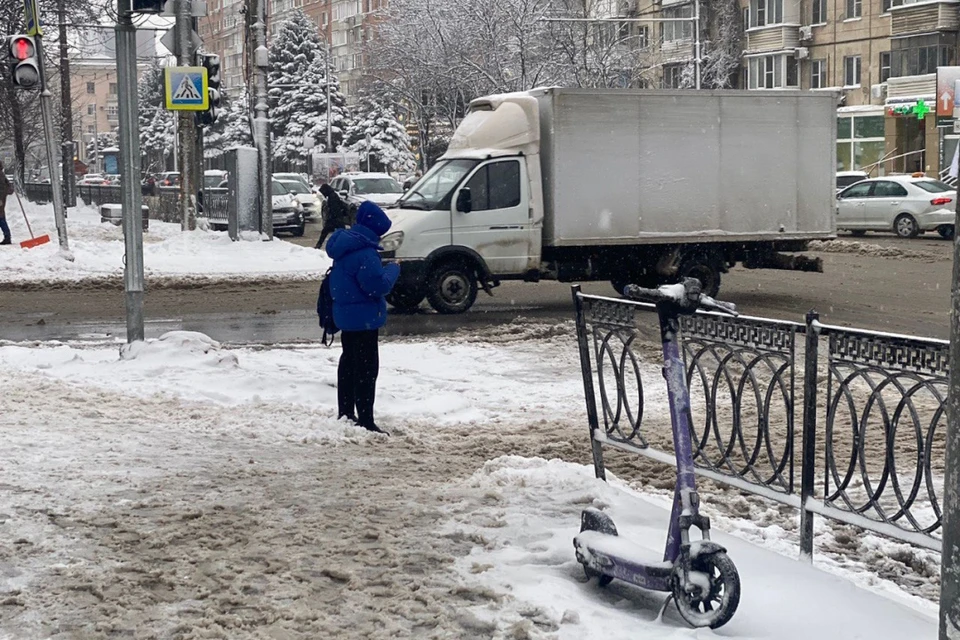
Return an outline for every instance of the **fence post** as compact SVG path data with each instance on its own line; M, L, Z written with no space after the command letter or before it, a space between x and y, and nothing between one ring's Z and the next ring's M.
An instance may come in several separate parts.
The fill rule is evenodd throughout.
M606 481L601 443L595 440L594 436L595 430L599 429L599 422L596 407L596 398L593 383L590 355L589 340L582 300L580 296L581 290L580 285L573 285L571 289L576 312L577 335L585 396L591 445L596 478Z
M816 325L820 315L814 311L810 311L806 317L806 326L804 360L805 365L803 386L804 390L803 425L801 476L800 538L801 558L812 564L814 514L805 509L807 500L813 496L816 464L816 447L818 372L819 330Z

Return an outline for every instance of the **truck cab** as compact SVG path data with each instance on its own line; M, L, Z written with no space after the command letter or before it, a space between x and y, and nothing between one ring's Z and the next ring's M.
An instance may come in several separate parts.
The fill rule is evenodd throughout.
M488 291L504 279L520 279L539 268L543 217L539 181L539 128L537 99L527 93L474 100L470 111L457 130L446 153L403 195L396 207L387 212L394 224L383 240L383 259L400 261L402 274L389 301L400 309L416 307L426 297L433 308L441 313L460 313L471 307L481 286Z

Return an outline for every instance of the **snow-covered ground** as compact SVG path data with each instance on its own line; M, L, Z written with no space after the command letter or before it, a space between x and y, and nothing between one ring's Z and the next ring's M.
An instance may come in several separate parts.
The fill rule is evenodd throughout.
M740 610L729 625L717 631L688 629L669 607L663 620L655 620L661 597L616 582L603 590L585 579L572 551L581 509L591 504L609 511L624 537L655 548L663 544L669 498L664 491L638 492L639 482L594 480L589 458L577 353L571 326L517 325L484 334L382 343L377 421L394 435L377 436L335 420L337 347L224 348L201 334L173 333L158 341L135 345L0 345L1 436L0 463L0 638L104 638L117 636L188 638L403 638L603 639L736 637L758 639L859 638L903 640L936 636L936 604L902 590L895 575L879 575L867 565L818 560L814 569L795 560L788 527L796 513L753 522L718 516L713 530L737 564L744 587ZM651 393L644 410L652 415L664 412L663 398ZM817 545L833 534L821 521ZM863 534L882 550L890 544Z
M232 242L225 232L199 230L183 233L179 225L152 220L144 237L144 268L147 285L205 283L216 281L318 280L331 263L324 252L286 242L263 242L256 236L244 241ZM98 208L82 206L70 210L67 222L69 247L76 260L69 262L60 255L51 206L22 202L35 235L48 234L52 242L29 249L21 249L18 243L30 237L17 201L11 197L7 204L7 215L15 244L0 251L0 283L15 283L19 286L35 286L53 283L87 283L121 282L124 266L124 241L121 227L101 222Z

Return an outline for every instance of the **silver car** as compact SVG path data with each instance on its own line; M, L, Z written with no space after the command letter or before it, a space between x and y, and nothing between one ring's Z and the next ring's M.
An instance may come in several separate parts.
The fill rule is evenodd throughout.
M955 212L957 193L953 188L939 181L924 177L898 176L888 176L860 181L837 194L837 230L849 230L855 235L862 235L867 231L892 231L902 238L912 238L925 231L937 230L943 238L953 238L956 217Z

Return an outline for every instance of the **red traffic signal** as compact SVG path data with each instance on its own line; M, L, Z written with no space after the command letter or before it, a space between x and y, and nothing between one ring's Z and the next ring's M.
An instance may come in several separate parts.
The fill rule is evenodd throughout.
M24 35L16 35L9 38L9 54L12 59L11 72L14 85L24 89L31 89L40 85L40 72L36 43L32 37Z

